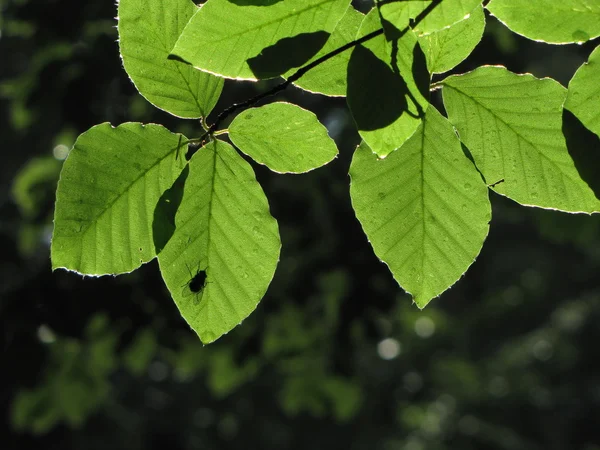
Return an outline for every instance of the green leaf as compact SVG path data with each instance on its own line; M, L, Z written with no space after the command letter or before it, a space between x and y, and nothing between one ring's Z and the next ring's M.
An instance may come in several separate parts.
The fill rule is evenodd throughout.
M346 80L347 76L347 68L351 53L350 49L341 53L310 70L297 81L293 84L305 90L330 96L346 96L347 84ZM327 41L324 47L312 58L311 62L350 42L354 41L358 30L364 18L363 14L357 11L354 7L350 6ZM292 71L286 75L291 75Z
M49 345L48 361L44 374L33 389L22 390L17 393L13 402L12 421L15 428L32 432L36 434L46 433L60 422L72 428L82 427L86 419L104 405L110 391L110 386L108 378L117 366L116 347L119 340L119 332L111 326L105 315L96 315L87 327L85 341L59 337Z
M378 5L382 18L399 29L409 26L410 19L416 19L417 23L412 27L417 34L421 35L435 32L451 26L465 19L474 8L481 4L482 0L412 0L408 1L402 0L380 0Z
M253 80L274 77L285 73L292 68L301 66L319 51L349 6L350 0L288 0L263 6L255 6L249 2L234 2L227 0L210 0L194 15L184 30L172 51L173 55L203 70L229 78Z
M533 40L556 44L577 43L582 43L600 36L600 2L595 0L492 0L486 7L490 12L514 32Z
M450 27L418 38L421 47L426 57L428 70L432 73L442 73L450 70L466 59L481 40L485 26L485 17L483 8L479 4L470 14L467 18L455 24Z
M491 210L486 187L476 169L463 153L460 143L451 125L434 107L430 107L422 124L411 138L400 148L383 159L377 158L364 142L356 151L350 170L352 203L361 224L378 257L388 265L398 283L412 295L417 305L422 308L434 297L439 295L458 280L478 255L488 232Z
M324 165L333 160L339 153L334 142L329 136L325 127L320 123L315 114L290 103L276 102L257 108L251 108L241 113L234 119L229 128L229 136L233 143L243 152L259 163L265 165L275 172L284 173L303 173Z
M459 131L461 140L467 145L478 168L495 191L525 205L572 212L592 212L600 210L600 203L589 187L580 177L568 152L562 130L562 107L566 97L566 90L557 82L551 79L538 79L529 74L519 75L510 72L503 67L489 67L482 67L463 75L449 77L443 81L443 99L450 120Z
M162 193L171 186L185 165L185 160L177 149L188 142L184 135L171 133L162 126L153 124L126 123L114 128L108 122L93 127L79 136L63 167L57 189L51 255L53 269L63 268L88 275L118 274L132 271L155 256L152 234L153 212Z
M223 80L212 75L201 72L181 62L166 59L186 24L198 8L189 0L120 0L118 9L119 21L118 27L120 50L125 69L141 95L154 105L176 116L184 118L193 118L206 117L215 105L220 95L223 85Z
M583 64L577 71L569 83L567 99L565 104L565 108L572 112L589 130L600 136L600 47L597 47L590 56L588 62Z
M358 46L353 50L348 67L348 79L347 102L361 136L377 155L385 156L401 146L417 129L428 106L430 76L427 71L425 58L418 45L416 36L408 29L397 31L396 37L389 41L382 34ZM359 38L382 28L375 8L365 18L359 32Z
M189 164L190 169L180 206L175 216L175 232L158 257L163 278L182 315L204 343L212 342L235 327L254 310L266 291L273 276L279 257L280 241L277 223L270 214L267 200L250 166L229 144L216 140L202 148L194 155ZM190 283L199 273L207 276L202 284L190 287Z

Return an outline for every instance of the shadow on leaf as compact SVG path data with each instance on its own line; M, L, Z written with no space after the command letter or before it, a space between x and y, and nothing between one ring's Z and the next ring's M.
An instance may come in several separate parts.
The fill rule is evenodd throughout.
M600 138L595 134L589 130L580 122L578 118L569 111L564 108L562 129L566 142L569 153L581 177L593 191L596 197L600 200Z
M430 82L431 78L427 67L426 57L419 44L414 46L413 53L412 76L419 91L424 98L429 99L430 97Z
M347 88L347 101L357 126L359 130L369 131L383 128L395 122L403 113L407 112L407 102L408 88L402 77L396 74L391 68L368 49L359 45L353 51L348 65Z
M167 57L168 60L176 61L187 65L191 65L192 64L179 56L171 53Z
M247 60L248 65L254 74L258 79L263 79L276 77L285 73L294 68L300 67L310 60L325 44L330 34L324 31L309 33L304 33L288 38L284 38L272 45L263 49L260 54Z
M420 45L415 44L412 51L411 75L414 82L421 95L425 98L429 99L430 75L427 68L427 64L425 55L422 50ZM391 47L391 56L390 65L394 73L400 77L402 76L398 62L398 57L400 50L398 45L400 40L409 30L409 27L402 30L398 29L392 24L381 17L380 18L385 31L385 37ZM422 118L424 113L414 95L408 90L407 95L418 110L418 116Z
M189 165L187 165L170 188L165 191L160 198L154 210L153 227L153 237L155 252L158 255L170 239L174 233L176 228L175 223L175 215L182 201L185 183L189 174Z

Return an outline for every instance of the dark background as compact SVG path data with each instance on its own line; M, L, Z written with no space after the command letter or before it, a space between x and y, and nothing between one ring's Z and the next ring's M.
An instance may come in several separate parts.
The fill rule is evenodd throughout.
M283 249L274 281L254 314L216 343L203 347L181 317L163 285L154 261L129 275L93 279L50 269L49 251L54 194L62 160L78 134L98 123L134 121L161 123L190 137L201 133L195 121L178 120L152 107L138 94L122 68L118 51L114 1L0 0L0 78L0 297L1 449L305 449L600 449L600 280L600 219L596 216L575 215L525 208L492 193L493 219L484 250L462 280L421 312L395 283L387 267L376 258L353 213L348 195L348 166L358 140L344 102L291 89L279 96L314 110L339 144L341 156L329 165L304 175L277 175L253 163L280 227ZM597 44L550 46L519 38L489 17L485 37L470 58L455 70L458 74L484 64L501 64L513 71L553 77L564 85ZM229 83L216 111L267 88L271 84ZM592 166L600 163L597 137L585 136Z

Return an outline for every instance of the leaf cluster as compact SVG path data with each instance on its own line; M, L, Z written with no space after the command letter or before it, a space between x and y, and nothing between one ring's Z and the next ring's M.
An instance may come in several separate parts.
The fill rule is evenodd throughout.
M537 1L493 0L484 5L481 0L380 1L364 16L346 0L208 0L201 8L186 0L121 0L118 7L119 46L124 68L141 95L158 108L183 119L200 119L199 136L189 138L152 123L99 124L80 135L63 167L57 193L52 246L52 266L94 276L128 273L157 257L162 276L183 317L207 344L234 328L254 310L267 289L277 266L281 244L278 227L251 166L237 151L278 173L301 174L335 160L338 148L314 113L286 102L258 103L292 84L307 91L330 96L344 96L361 139L350 168L350 193L355 213L376 253L420 308L454 284L475 260L488 233L491 218L490 189L525 206L588 214L600 211L599 189L577 156L582 152L568 139L568 114L600 137L599 51L597 47L566 88L554 80L513 73L501 66L487 66L434 81L434 75L448 72L468 57L481 39L486 23L486 10L518 35L552 44L576 44L600 37L600 7L592 0ZM274 88L222 111L210 126L205 123L220 97L226 79L259 81L279 77L284 80ZM432 104L431 93L441 89L446 117ZM227 117L239 112L225 130L221 126ZM202 272L203 284L194 282Z

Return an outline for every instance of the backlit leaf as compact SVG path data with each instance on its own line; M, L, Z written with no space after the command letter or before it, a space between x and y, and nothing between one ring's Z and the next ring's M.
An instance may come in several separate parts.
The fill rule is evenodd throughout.
M600 36L600 2L596 0L491 0L486 7L490 12L514 32L533 40L557 44L576 43L581 43Z
M403 146L383 159L377 158L364 142L355 153L350 170L352 203L361 224L378 257L388 265L396 281L412 295L417 305L422 308L434 297L439 295L458 280L478 255L488 232L491 211L487 188L476 169L463 153L460 142L448 121L435 108L430 107L417 131Z
M292 68L301 66L321 49L350 4L350 0L289 0L277 2L269 2L269 6L255 6L255 2L235 2L227 0L210 0L194 15L184 30L172 51L173 55L186 61L198 68L229 78L246 79L253 80L274 77L285 73Z
M170 187L186 164L180 149L188 141L183 135L171 133L162 126L153 124L126 123L114 128L108 122L93 127L79 136L64 164L58 185L51 253L53 269L63 268L88 275L119 274L132 271L155 256L152 229L154 210L162 193Z
M204 343L212 342L236 326L253 311L265 293L274 274L279 257L280 241L277 223L270 214L268 202L249 164L227 143L217 140L201 148L189 162L189 171L180 205L175 216L175 231L158 256L162 276L182 315ZM198 273L205 273L205 280L195 287L190 285Z
M389 41L382 34L358 46L353 50L348 67L348 78L347 101L360 135L377 155L384 156L401 146L417 129L428 106L430 76L427 70L425 58L411 30L397 30L396 36ZM381 28L381 24L375 8L365 18L359 32L359 38Z
M206 117L215 105L222 90L223 80L210 74L201 72L181 62L166 59L186 24L198 8L189 0L120 0L118 9L119 21L119 44L124 67L138 90L147 100L159 108L179 117L186 118Z
M237 116L229 127L229 134L232 141L240 150L258 162L279 173L299 173L306 172L326 164L335 158L338 152L335 144L328 134L326 129L312 112L303 109L290 103L276 102L257 108L248 109Z
M466 59L481 40L485 26L485 16L482 6L477 6L470 14L468 18L461 21L448 28L426 35L418 37L419 43L426 57L428 70L433 73L442 73L450 70Z
M443 81L443 99L450 120L459 131L461 140L467 145L477 166L488 183L492 184L495 191L525 205L574 212L592 212L600 210L600 203L588 185L582 180L568 152L562 130L562 109L566 96L566 89L552 79L538 79L529 74L519 75L510 72L503 67L488 67L479 68L463 75L452 76Z

